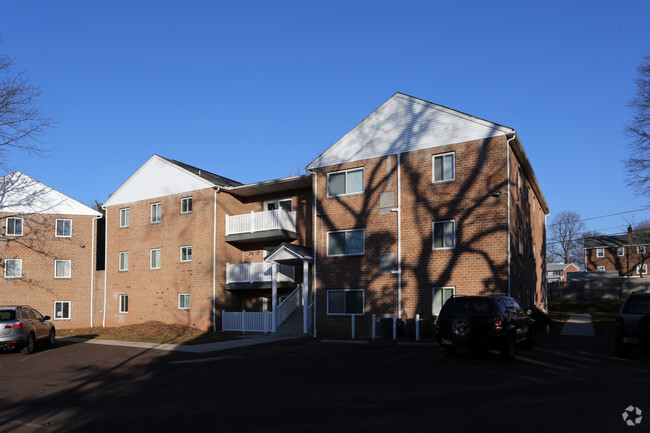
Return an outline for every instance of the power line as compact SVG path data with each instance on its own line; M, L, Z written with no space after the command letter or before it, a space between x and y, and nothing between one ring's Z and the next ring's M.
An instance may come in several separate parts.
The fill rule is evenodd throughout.
M581 218L583 219L576 220L576 222L581 222L588 221L596 219L600 219L615 216L631 213L644 211L650 209L650 207L646 207L644 208L631 210L622 212L605 215L598 216L586 218ZM546 226L548 227L554 226L558 225L561 225L561 223L556 223L554 224L550 224Z

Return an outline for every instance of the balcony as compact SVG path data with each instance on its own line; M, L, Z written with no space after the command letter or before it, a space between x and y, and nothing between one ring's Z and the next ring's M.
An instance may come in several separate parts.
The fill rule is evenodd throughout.
M261 263L227 264L226 269L226 284L225 289L230 291L234 290L249 289L270 289L272 286L272 263L263 262ZM295 281L295 267L287 265L279 265L277 274L278 284L278 288L292 288L296 286Z
M230 216L226 214L226 222L225 241L230 242L247 243L265 241L271 242L286 241L297 239L296 226L296 213L292 211L287 211L283 209L277 209L275 210Z

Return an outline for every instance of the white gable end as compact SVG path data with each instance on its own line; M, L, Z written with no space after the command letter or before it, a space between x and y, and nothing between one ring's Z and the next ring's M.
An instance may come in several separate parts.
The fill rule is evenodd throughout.
M492 137L514 132L512 129L464 114L423 100L398 93L391 98L333 145L309 165L309 169L424 149Z
M135 173L105 202L103 206L112 206L171 195L213 187L212 183L158 156L154 155Z

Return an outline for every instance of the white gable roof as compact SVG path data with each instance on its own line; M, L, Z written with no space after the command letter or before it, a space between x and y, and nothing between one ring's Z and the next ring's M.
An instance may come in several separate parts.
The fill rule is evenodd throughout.
M100 213L30 177L18 171L0 178L0 212L20 214L46 214L79 215L100 216Z
M429 148L514 133L512 129L401 93L397 93L387 101L306 167L309 169Z
M104 203L105 207L176 194L207 188L212 188L215 184L187 170L165 158L154 155L141 167Z

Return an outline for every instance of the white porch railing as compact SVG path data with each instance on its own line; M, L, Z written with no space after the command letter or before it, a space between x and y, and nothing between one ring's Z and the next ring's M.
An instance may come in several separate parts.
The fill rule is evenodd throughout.
M301 293L302 289L299 285L277 308L276 326L280 326L301 304Z
M267 333L272 330L272 312L248 312L244 311L240 312L228 312L222 311L222 330L225 331L252 332L262 332Z
M283 209L276 209L276 210L260 212L251 212L250 214L234 215L232 216L226 215L226 235L238 234L280 229L296 232L296 213L292 211L287 211Z
M234 264L227 264L226 269L226 283L259 282L272 281L272 263L264 262L252 262L254 263ZM277 279L281 282L291 282L295 280L295 267L287 265L279 265Z

